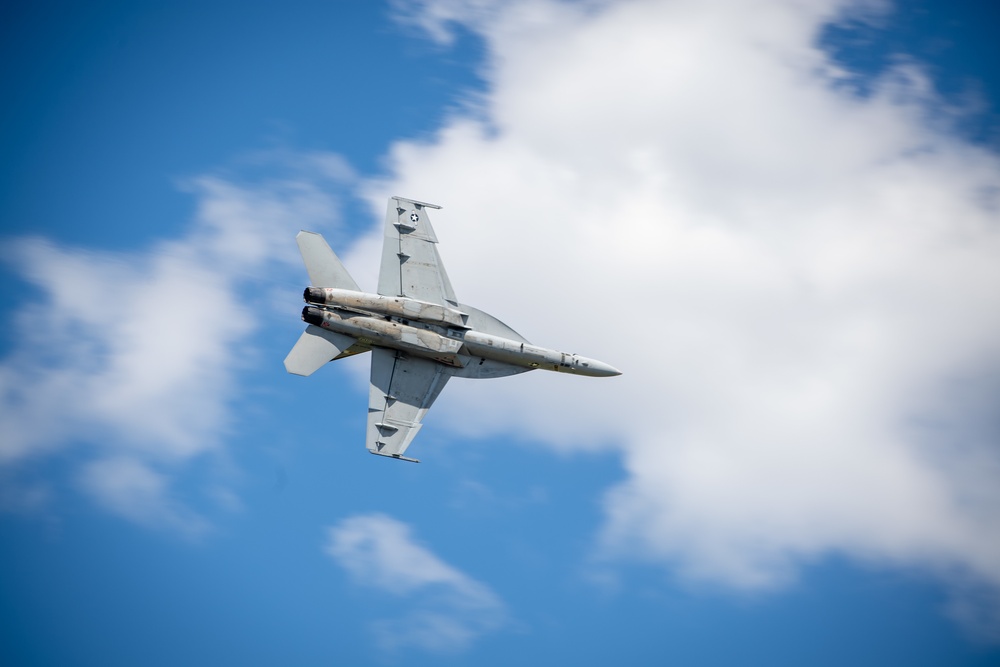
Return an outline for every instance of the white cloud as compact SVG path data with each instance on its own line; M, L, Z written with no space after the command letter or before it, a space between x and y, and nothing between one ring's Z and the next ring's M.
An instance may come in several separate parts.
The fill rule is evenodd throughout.
M498 315L535 342L595 356L624 370L620 379L594 380L537 374L447 391L427 423L472 434L511 433L567 450L614 446L622 451L629 478L607 494L603 553L665 564L681 577L752 589L772 587L793 578L801 562L830 553L970 577L995 593L1000 585L1000 466L995 418L1000 366L1000 164L996 155L961 141L934 119L938 103L918 68L909 63L885 76L863 100L840 85L844 75L815 45L821 27L855 3L773 0L765 2L423 2L407 18L443 43L454 21L480 33L488 47L488 90L473 113L452 117L431 141L394 144L389 179L368 184L374 208L389 194L403 194L446 206L434 217L443 256L460 299ZM354 261L377 263L371 238L358 246Z
M209 527L205 519L173 500L169 494L169 480L165 475L158 473L142 462L132 458L119 457L90 462L81 469L80 484L101 506L113 513L133 521L153 527L167 527L193 536L203 533Z
M393 10L394 19L400 23L418 28L434 41L441 45L451 45L454 40L454 27L458 24L468 24L474 21L482 23L497 15L500 3L490 0L391 0L390 4Z
M412 646L432 651L449 652L465 649L479 636L502 626L505 620L504 604L488 587L450 565L415 540L408 525L384 514L375 513L349 517L330 528L325 551L360 584L379 589L395 596L415 599L414 609L402 617L377 621L374 628L380 647L389 651Z
M42 294L14 312L14 348L0 363L0 464L8 467L69 447L85 447L98 458L81 472L82 486L103 506L140 523L188 524L166 492L165 468L220 450L223 437L232 426L231 406L238 393L237 379L263 310L260 277L287 267L299 272L300 262L292 237L301 227L324 228L337 221L337 208L329 180L351 178L339 158L326 155L301 155L295 169L308 165L314 175L293 170L283 179L273 177L248 185L214 175L193 179L184 186L197 197L197 210L189 233L178 239L160 242L145 251L111 252L62 247L42 238L13 239L4 258Z

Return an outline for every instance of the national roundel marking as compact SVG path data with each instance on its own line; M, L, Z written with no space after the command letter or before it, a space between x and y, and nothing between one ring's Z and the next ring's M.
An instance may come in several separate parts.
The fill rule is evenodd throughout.
M414 212L411 212L409 217L411 221L415 223L419 221L419 217L418 213Z

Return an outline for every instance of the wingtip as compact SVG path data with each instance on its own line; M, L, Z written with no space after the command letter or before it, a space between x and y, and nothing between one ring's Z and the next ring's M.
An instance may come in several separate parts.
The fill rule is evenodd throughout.
M423 207L428 208L437 209L441 209L442 206L434 204L411 199L409 198L398 196L394 196L390 198L395 200L409 203Z
M386 454L375 450L369 449L369 453L375 455L387 458L410 462L415 463L421 463L418 459L408 457L398 454Z

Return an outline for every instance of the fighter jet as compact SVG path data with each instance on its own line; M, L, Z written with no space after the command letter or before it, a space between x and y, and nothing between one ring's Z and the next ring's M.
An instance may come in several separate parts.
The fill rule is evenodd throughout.
M283 362L287 372L307 377L330 361L368 351L372 353L366 446L372 454L413 462L419 462L403 455L422 426L422 419L450 378L496 378L538 369L596 377L618 376L620 371L600 361L536 346L495 317L458 301L437 250L437 241L427 211L441 206L393 196L388 202L377 294L362 292L321 235L303 230L295 237L312 284L305 289L302 319L308 326Z

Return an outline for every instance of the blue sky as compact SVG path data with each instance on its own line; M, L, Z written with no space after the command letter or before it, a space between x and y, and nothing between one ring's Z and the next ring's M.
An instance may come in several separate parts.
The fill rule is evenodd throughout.
M563 3L430 1L417 3L8 3L2 11L0 74L7 94L0 121L2 254L0 372L0 662L13 665L320 664L566 664L985 665L1000 661L1000 459L996 421L1000 282L996 12L984 3L919 1L901 7L828 1ZM493 313L536 343L599 358L624 370L620 378L597 380L535 373L490 382L456 381L444 392L411 451L424 463L406 466L367 455L363 448L367 360L345 360L306 379L286 375L280 362L298 336L304 272L292 239L301 227L323 232L364 287L374 288L384 198L392 193L442 204L433 220L458 298Z

